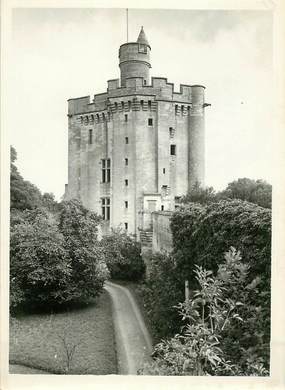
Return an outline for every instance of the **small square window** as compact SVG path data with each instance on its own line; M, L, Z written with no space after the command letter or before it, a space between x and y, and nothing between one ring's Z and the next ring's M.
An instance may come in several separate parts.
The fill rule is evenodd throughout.
M148 118L148 126L153 126L153 118Z
M170 145L170 154L171 156L175 156L176 154L176 145Z
M125 158L125 166L128 166L128 158Z
M125 143L128 144L129 142L129 138L127 137L125 137Z
M128 186L128 179L125 179L125 186Z
M129 121L128 120L128 114L125 114L125 122Z
M127 210L128 206L128 201L125 201L125 207Z

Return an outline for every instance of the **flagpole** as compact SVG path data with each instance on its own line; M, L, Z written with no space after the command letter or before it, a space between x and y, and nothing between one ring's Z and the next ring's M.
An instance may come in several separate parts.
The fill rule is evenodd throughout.
M128 41L128 7L126 10L126 19L127 33L127 43Z

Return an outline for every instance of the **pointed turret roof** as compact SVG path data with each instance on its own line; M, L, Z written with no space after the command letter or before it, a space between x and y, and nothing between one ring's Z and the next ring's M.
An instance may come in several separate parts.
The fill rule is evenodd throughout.
M150 48L150 46L144 31L143 26L142 26L138 37L137 39L137 43L148 45Z

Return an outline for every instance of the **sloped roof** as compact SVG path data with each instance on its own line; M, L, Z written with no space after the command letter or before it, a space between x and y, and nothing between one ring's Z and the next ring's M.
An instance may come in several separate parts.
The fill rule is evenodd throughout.
M142 26L138 37L137 39L137 43L144 44L148 45L150 48L150 46L144 31L143 26Z

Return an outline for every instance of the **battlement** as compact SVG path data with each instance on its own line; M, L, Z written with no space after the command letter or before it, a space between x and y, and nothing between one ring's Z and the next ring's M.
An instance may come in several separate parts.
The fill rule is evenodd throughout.
M190 104L205 106L204 99L204 93L205 87L201 85L187 85L183 84L179 85L179 92L174 92L174 84L168 82L167 78L159 77L151 77L151 85L145 85L143 77L130 77L126 79L126 86L119 86L119 79L108 80L108 85L107 92L96 94L94 96L93 102L90 102L90 96L81 97L68 100L68 113L69 115L89 113L108 110L109 103L109 99L113 99L113 106L111 110L114 112L115 99L118 98L117 105L124 101L126 107L131 107L135 110L137 109L137 105L133 103L133 98L129 98L132 96L137 96L138 101L147 101L154 98L156 101L163 100L182 104L182 106L178 105L176 109L176 114L182 113ZM130 106L130 100L133 104Z

